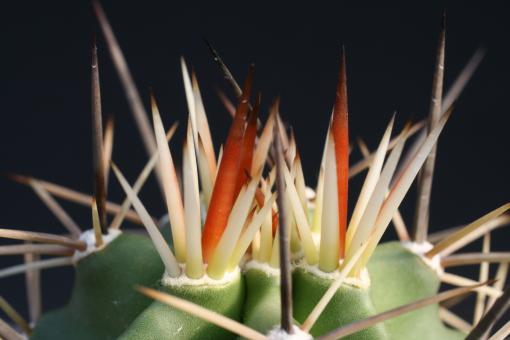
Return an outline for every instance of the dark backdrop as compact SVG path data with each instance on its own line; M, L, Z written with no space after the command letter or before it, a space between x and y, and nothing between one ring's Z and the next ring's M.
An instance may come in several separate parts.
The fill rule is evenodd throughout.
M145 102L149 87L154 87L166 126L177 120L185 123L187 113L178 59L182 54L198 73L216 147L224 140L230 119L215 94L215 88L221 88L231 95L202 41L203 36L211 40L239 80L243 80L249 61L256 64L256 88L262 90L264 119L271 99L280 94L282 117L293 126L301 152L308 183L314 186L335 89L341 44L346 44L351 137L363 136L371 148L375 147L392 112L398 110L397 124L400 129L408 118L421 119L427 114L440 17L443 7L447 9L446 86L450 84L477 47L486 46L488 54L460 99L440 141L433 195L431 228L435 230L471 221L509 199L508 106L509 82L508 15L504 8L451 6L439 3L426 7L402 8L353 8L316 2L263 4L258 2L225 4L181 2L104 1L104 6ZM91 32L99 32L88 1L34 2L5 5L1 9L0 132L0 171L14 171L53 181L89 193L92 187L91 171L89 47ZM116 115L114 158L131 181L145 163L146 157L115 71L99 33L99 55L104 112ZM0 178L0 226L58 233L65 231L29 189ZM54 269L44 273L44 308L61 305L66 299L72 277L68 269ZM25 312L23 276L0 280L0 293ZM143 190L142 197L153 215L162 215L165 209L153 178ZM90 228L90 211L72 204L62 203L83 228ZM403 211L407 224L411 223L415 194L413 190L404 202ZM498 231L494 241L494 249L504 249L510 232ZM110 186L110 199L118 201L123 197L113 177ZM182 125L171 146L178 156L184 130ZM357 195L362 175L351 184L351 203ZM19 262L19 258L1 258L2 267ZM360 159L359 152L354 151L352 161Z

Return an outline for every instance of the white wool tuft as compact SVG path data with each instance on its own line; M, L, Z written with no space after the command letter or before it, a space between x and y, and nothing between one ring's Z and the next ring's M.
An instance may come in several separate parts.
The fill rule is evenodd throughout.
M305 260L301 260L295 267L301 268L314 275L320 278L334 280L339 277L340 273L338 269L332 272L327 273L319 269L318 265L309 265ZM369 274L366 268L363 268L360 274L360 278L350 277L346 277L343 283L357 288L364 289L368 289L371 283Z
M293 334L289 334L284 330L278 327L271 330L267 335L267 339L270 340L309 340L313 339L311 335L310 334L303 331L301 329L294 325L293 328L294 332Z
M233 281L240 276L240 270L238 266L234 271L225 273L222 279L217 280L210 277L205 273L201 278L197 279L193 279L186 276L185 271L185 265L181 265L181 275L178 277L171 277L165 272L161 281L164 286L216 286L225 285Z
M433 248L432 244L428 242L419 243L407 241L401 242L402 246L414 254L418 256L422 259L424 263L434 270L439 277L444 273L444 269L441 266L441 260L439 255L436 255L431 258L423 255Z
M267 276L279 276L281 271L277 268L271 267L269 264L256 261L257 260L249 260L244 266L243 271L245 272L251 269L256 269L266 273Z
M85 231L80 235L79 239L84 242L85 242L87 246L86 250L82 251L76 250L73 256L73 261L77 262L82 259L93 253L98 251L102 249L111 242L122 233L119 229L108 229L108 235L102 235L103 243L102 247L96 247L95 230L91 229Z
M307 186L305 188L305 194L306 198L309 202L316 199L316 195L315 190Z

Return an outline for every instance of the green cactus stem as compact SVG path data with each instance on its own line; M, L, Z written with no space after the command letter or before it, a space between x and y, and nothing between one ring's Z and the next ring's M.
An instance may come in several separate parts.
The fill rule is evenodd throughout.
M269 265L254 261L250 261L245 266L245 277L247 293L246 300L244 304L243 323L248 326L262 333L266 334L272 329L280 324L281 320L280 309L281 309L280 300L280 281L279 270L271 267Z
M337 291L326 308L313 326L310 332L313 336L319 336L327 333L339 327L377 314L377 311L372 303L370 291L370 285L368 275L361 281L362 285L356 286L345 282ZM308 267L298 266L293 273L293 286L294 318L300 323L304 322L306 318L327 290L333 281L334 275L318 275L318 270L311 271ZM352 335L348 339L390 339L386 328L382 325L377 325Z
M234 339L235 335L219 327L159 302L153 302L127 329L119 339L126 340L142 340L189 339ZM243 279L238 268L236 271L226 276L223 280L216 282L210 279L192 280L182 276L176 279L170 279L174 284L170 285L162 284L160 290L185 299L235 320L241 320L243 305L245 298L245 289ZM190 285L194 281L201 284Z
M435 294L439 291L440 280L435 270L425 262L422 258L403 246L400 242L388 242L377 247L367 267L370 274L371 282L370 296L377 312L382 312ZM461 339L465 336L457 331L447 328L439 318L439 305L435 304L400 316L385 322L386 328L392 339Z
M137 235L122 233L102 249L83 258L76 264L76 277L70 300L67 306L51 312L45 313L34 329L32 339L83 339L116 339L146 307L150 304L151 300L139 294L132 288L136 285L153 285L161 275L163 271L163 265L157 253L149 239Z

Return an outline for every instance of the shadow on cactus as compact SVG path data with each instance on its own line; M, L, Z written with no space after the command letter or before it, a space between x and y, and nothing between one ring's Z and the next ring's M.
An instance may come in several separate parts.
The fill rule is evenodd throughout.
M437 141L453 111L453 105L480 62L484 52L477 51L448 91L443 95L445 40L444 17L440 31L428 121L409 123L395 135L393 114L375 151L371 152L361 139L357 139L363 159L351 166L347 95L347 67L345 50L341 54L337 89L315 190L306 185L296 138L288 133L280 115L279 98L274 101L264 123L260 118L261 95L252 95L254 68L252 64L241 88L214 48L207 45L238 100L235 106L222 94L222 100L234 119L222 148L216 156L196 74L188 71L185 60L180 60L189 116L182 151L182 178L178 177L174 158L168 144L178 124L165 131L154 93L150 94L152 127L115 36L98 1L92 4L150 159L132 186L112 160L113 120L103 129L97 48L93 42L91 63L94 189L92 196L32 177L11 174L11 178L32 188L67 230L66 236L0 228L0 237L26 242L0 246L0 255L24 254L26 263L0 270L0 278L20 274L26 274L30 324L5 300L0 298L0 307L13 323L0 320L0 335L8 339L156 339L224 339L240 337L254 339L333 339L346 337L354 339L454 339L487 337L508 307L508 289L504 289L510 254L490 251L490 232L509 223L508 203L466 225L429 235L428 218ZM74 286L68 303L59 309L40 313L40 270L73 265L75 270ZM169 214L158 224L137 195L154 170ZM92 228L84 231L59 204L55 197L92 207ZM413 229L407 227L398 209L415 180L419 188ZM476 291L473 322L466 322L447 308L446 299L452 305ZM347 199L349 179L368 170L352 213L348 219ZM121 205L106 201L110 167L127 197ZM458 265L480 265L480 277L471 279L450 273L445 270ZM457 254L464 246L483 237L483 252ZM125 219L144 226L144 233L120 230ZM380 243L390 224L395 227L399 240ZM510 333L508 323L490 338L502 339ZM489 263L499 263L495 281L489 278ZM442 283L459 287L439 292Z

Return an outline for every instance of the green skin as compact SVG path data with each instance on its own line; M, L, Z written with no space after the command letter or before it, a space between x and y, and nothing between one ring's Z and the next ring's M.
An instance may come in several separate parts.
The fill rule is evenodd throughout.
M280 311L280 276L267 273L259 269L251 268L245 272L245 278L247 291L247 295L244 307L243 323L248 326L264 334L266 334L277 325L280 325L281 312Z
M355 287L349 285L343 284L337 291L330 302L312 328L310 333L315 337L325 334L341 326L375 315L376 311L372 302L369 290ZM303 323L312 310L322 297L332 283L332 279L321 278L311 273L300 267L294 269L293 278L293 291L294 317L298 322ZM390 339L384 325L379 324L346 337L346 339L358 339L362 340L373 339Z
M367 267L371 281L370 289L366 291L343 284L312 329L310 334L317 336L353 321L359 320L436 294L439 289L440 281L437 275L420 257L406 249L398 242L391 242L378 246ZM463 339L465 335L449 328L442 323L439 317L439 304L434 304L389 320L382 325L350 335L354 339ZM294 316L299 322L303 322L306 317L330 285L330 280L319 278L299 267L293 274L294 292Z
M150 240L144 237L122 233L101 251L94 253L79 261L76 267L76 279L69 304L63 308L45 314L38 323L31 339L68 339L71 334L73 339L116 339L120 334L122 339L186 339L193 338L224 339L235 338L235 335L209 323L158 302L153 302L133 289L134 285L156 286L163 271L162 263ZM315 336L321 335L338 327L437 293L440 281L435 272L416 255L407 250L398 242L391 242L378 246L368 265L372 286L366 290L343 284L310 332ZM218 286L197 286L159 287L164 291L184 298L236 320L242 320L247 325L264 333L280 323L279 277L269 275L258 269L250 269L245 274L247 294L246 300L243 278L239 277L227 284ZM439 320L437 304L401 316L350 336L353 339L462 339L464 335L448 328ZM293 273L294 297L294 318L302 323L330 285L331 280L318 277L298 267ZM110 270L113 268L128 268L128 270Z
M378 313L434 295L439 291L440 281L437 275L422 259L405 248L398 242L388 242L377 247L367 267L370 274L371 282L370 296L374 306ZM446 327L439 318L439 307L437 303L386 321L385 325L392 339L463 339L466 335Z
M31 338L35 340L42 339L62 340L66 339L116 339L131 323L152 301L139 293L133 288L137 285L150 286L160 278L164 269L158 254L148 238L131 234L123 233L103 249L80 260L76 266L76 275L70 301L65 307L44 314L37 324Z
M235 339L236 335L206 321L159 302L153 302L131 325L122 335L119 339L126 340L150 340L199 339ZM185 299L235 320L241 321L243 304L245 297L245 289L243 280L240 274L227 284L214 286L210 285L198 286L172 286L160 287L160 290Z

